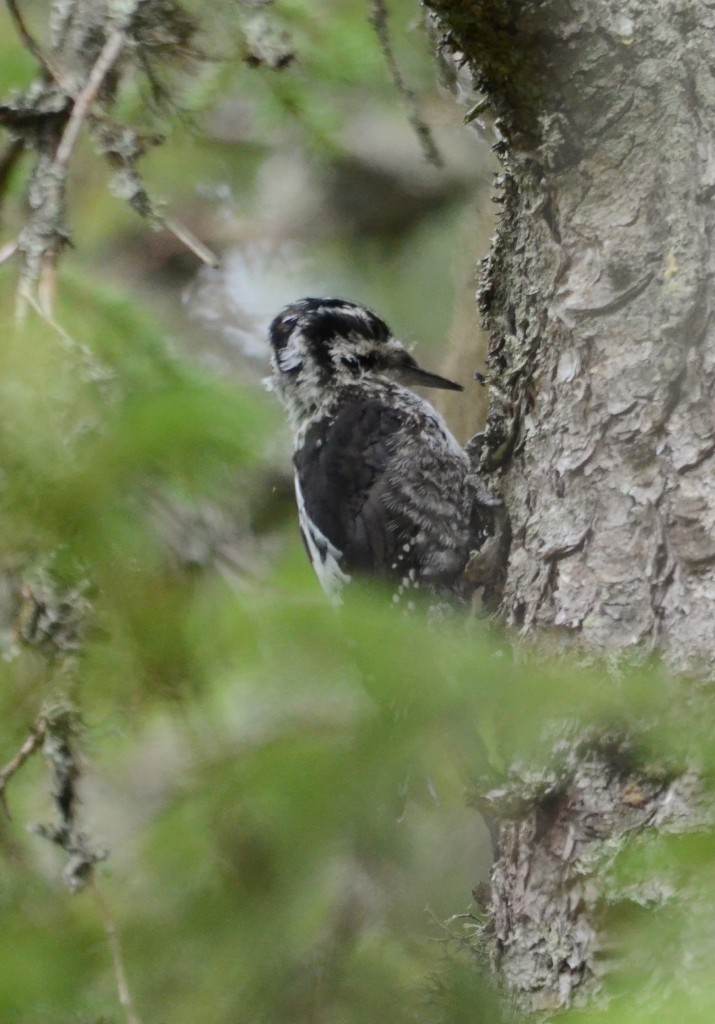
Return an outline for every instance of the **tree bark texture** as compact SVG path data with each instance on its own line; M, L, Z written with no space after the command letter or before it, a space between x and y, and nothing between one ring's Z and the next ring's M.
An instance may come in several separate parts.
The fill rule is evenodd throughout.
M715 77L712 72L715 2L694 0L427 0L446 33L445 44L467 61L493 112L503 170L499 184L500 224L483 275L481 302L489 335L488 379L491 401L488 423L477 447L480 473L507 504L512 538L501 605L505 620L525 634L547 636L550 643L605 655L661 653L674 670L714 676L715 500L713 397L715 393L714 253L711 241L715 208ZM512 766L509 783L485 795L500 825L500 845L486 902L492 962L522 1009L548 1012L591 997L600 987L599 951L606 942L596 909L619 895L605 897L607 864L625 838L646 829L682 831L700 821L694 774L670 779L634 766L624 746L581 734L565 741L559 769L546 769L538 787L523 766Z
M511 519L513 541L504 596L507 621L527 631L542 628L580 639L591 651L661 650L674 667L712 674L715 640L711 617L715 592L715 499L713 397L715 385L714 256L711 243L715 195L715 80L710 69L715 5L701 0L486 0L470 3L431 0L456 47L466 55L495 110L503 160L500 230L486 270L482 300L490 335L491 412L481 466L504 496Z

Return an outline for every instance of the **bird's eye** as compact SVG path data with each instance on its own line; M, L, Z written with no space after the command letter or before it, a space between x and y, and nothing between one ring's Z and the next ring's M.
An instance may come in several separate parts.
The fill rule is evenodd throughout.
M358 359L354 356L343 356L340 361L342 366L349 371L356 374L359 370L360 366Z

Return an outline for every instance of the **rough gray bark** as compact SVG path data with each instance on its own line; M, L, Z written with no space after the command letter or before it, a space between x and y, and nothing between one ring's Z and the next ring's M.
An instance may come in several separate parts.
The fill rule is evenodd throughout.
M635 888L624 885L613 868L631 839L646 830L663 835L683 833L703 825L702 788L695 771L667 774L660 769L637 764L628 738L621 735L595 736L591 731L569 740L563 737L555 764L512 770L508 783L486 794L485 803L500 822L499 852L482 905L490 924L482 940L482 951L521 1011L539 1013L588 1004L601 993L606 972L618 964L610 948L608 913L639 905L655 909L667 905L672 896L660 879L648 875ZM687 977L686 952L678 965L673 958L673 973L680 971L680 981Z
M715 446L711 401L715 380L712 229L715 188L715 92L709 57L715 14L713 4L688 0L512 3L494 0L470 5L433 3L470 59L496 110L506 161L501 190L503 213L482 296L491 333L490 370L500 400L493 404L485 462L499 482L511 515L513 540L504 605L509 622L526 629L546 627L577 636L592 650L661 649L678 669L711 667L715 646L711 623L715 581L715 487L711 465Z
M496 117L503 171L499 191L501 224L485 269L481 300L490 337L489 376L491 411L479 454L481 474L505 499L513 531L502 608L507 623L527 634L548 635L548 643L606 655L662 653L672 668L712 677L715 648L712 613L715 590L715 433L711 403L715 387L715 340L712 236L715 192L715 80L710 66L715 4L701 0L492 0L427 0L447 34L445 43L467 60ZM522 1006L531 1010L566 1006L598 989L596 904L602 891L603 844L644 828L683 828L697 820L690 782L651 779L581 736L549 784L536 790L516 767L511 788L492 791L486 799L501 822L501 845L486 905L493 927L493 961Z

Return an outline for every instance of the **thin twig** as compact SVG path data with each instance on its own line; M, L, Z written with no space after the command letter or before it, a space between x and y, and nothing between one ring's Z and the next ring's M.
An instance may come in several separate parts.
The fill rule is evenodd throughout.
M0 772L0 803L8 818L11 817L6 797L6 789L9 782L41 745L47 732L48 724L45 715L41 713L19 750Z
M141 1020L137 1014L128 981L119 933L108 903L102 892L95 876L92 882L92 889L102 920L107 937L114 969L117 992L120 1004L125 1012L127 1024L141 1024Z
M59 212L64 209L64 191L68 170L68 165L82 129L107 75L118 58L126 41L126 32L119 28L110 34L91 69L86 82L75 100L47 175L45 204L36 211L37 224L41 223L48 205L51 212L55 206ZM51 213L50 230L43 224L45 238L41 256L28 260L18 286L16 301L16 321L19 325L24 322L28 305L37 305L32 299L38 280L42 286L41 312L47 318L51 317L54 291L53 274L58 248L63 239L58 219L60 214Z
M437 147L429 127L421 115L416 95L404 79L395 55L388 24L389 16L385 0L371 0L371 13L369 19L374 28L385 60L393 82L404 102L408 119L419 140L425 159L437 167L444 167L444 161Z
M55 331L61 340L64 350L74 357L78 359L80 366L86 375L84 379L102 383L112 378L112 372L100 364L96 359L90 348L76 339L41 304L38 298L28 289L23 292L23 299L53 331Z
M74 98L74 93L66 75L57 67L51 61L42 51L28 30L15 0L6 0L7 5L19 36L26 48L37 61L44 71L48 80L53 80L70 98Z
M82 127L97 97L105 78L118 58L126 42L125 30L119 29L112 32L107 39L90 72L86 83L76 99L55 155L53 163L56 169L65 170L74 149Z
M4 201L7 189L13 170L23 154L24 150L24 142L21 137L12 141L0 159L0 205Z
M57 253L55 249L45 254L42 264L37 291L38 304L45 318L51 323L54 319L54 303L57 279Z
M64 343L66 350L71 352L78 349L82 350L86 347L80 345L54 317L51 312L47 311L31 291L29 291L22 296L25 300L48 326L57 333Z
M18 328L24 327L27 317L27 310L29 305L37 306L36 300L34 299L31 276L23 271L20 275L15 298L15 314L14 312L15 323Z
M0 266L12 258L18 250L18 242L16 238L15 240L11 241L0 247Z
M170 232L203 262L210 267L217 268L220 264L219 258L184 225L179 221L174 218L163 218L164 227Z
M24 20L17 5L16 0L6 0L7 6L18 33L25 47L45 70L50 77L54 77L54 72L37 44L25 25Z

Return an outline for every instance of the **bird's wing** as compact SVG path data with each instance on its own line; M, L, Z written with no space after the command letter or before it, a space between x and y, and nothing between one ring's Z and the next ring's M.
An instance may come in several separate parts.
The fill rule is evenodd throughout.
M355 572L394 576L404 559L406 542L417 527L389 498L395 460L396 436L406 425L405 414L376 399L358 399L344 405L335 417L323 419L310 426L301 449L295 454L296 482L304 540L324 588L332 589L322 577L337 568L342 574Z

